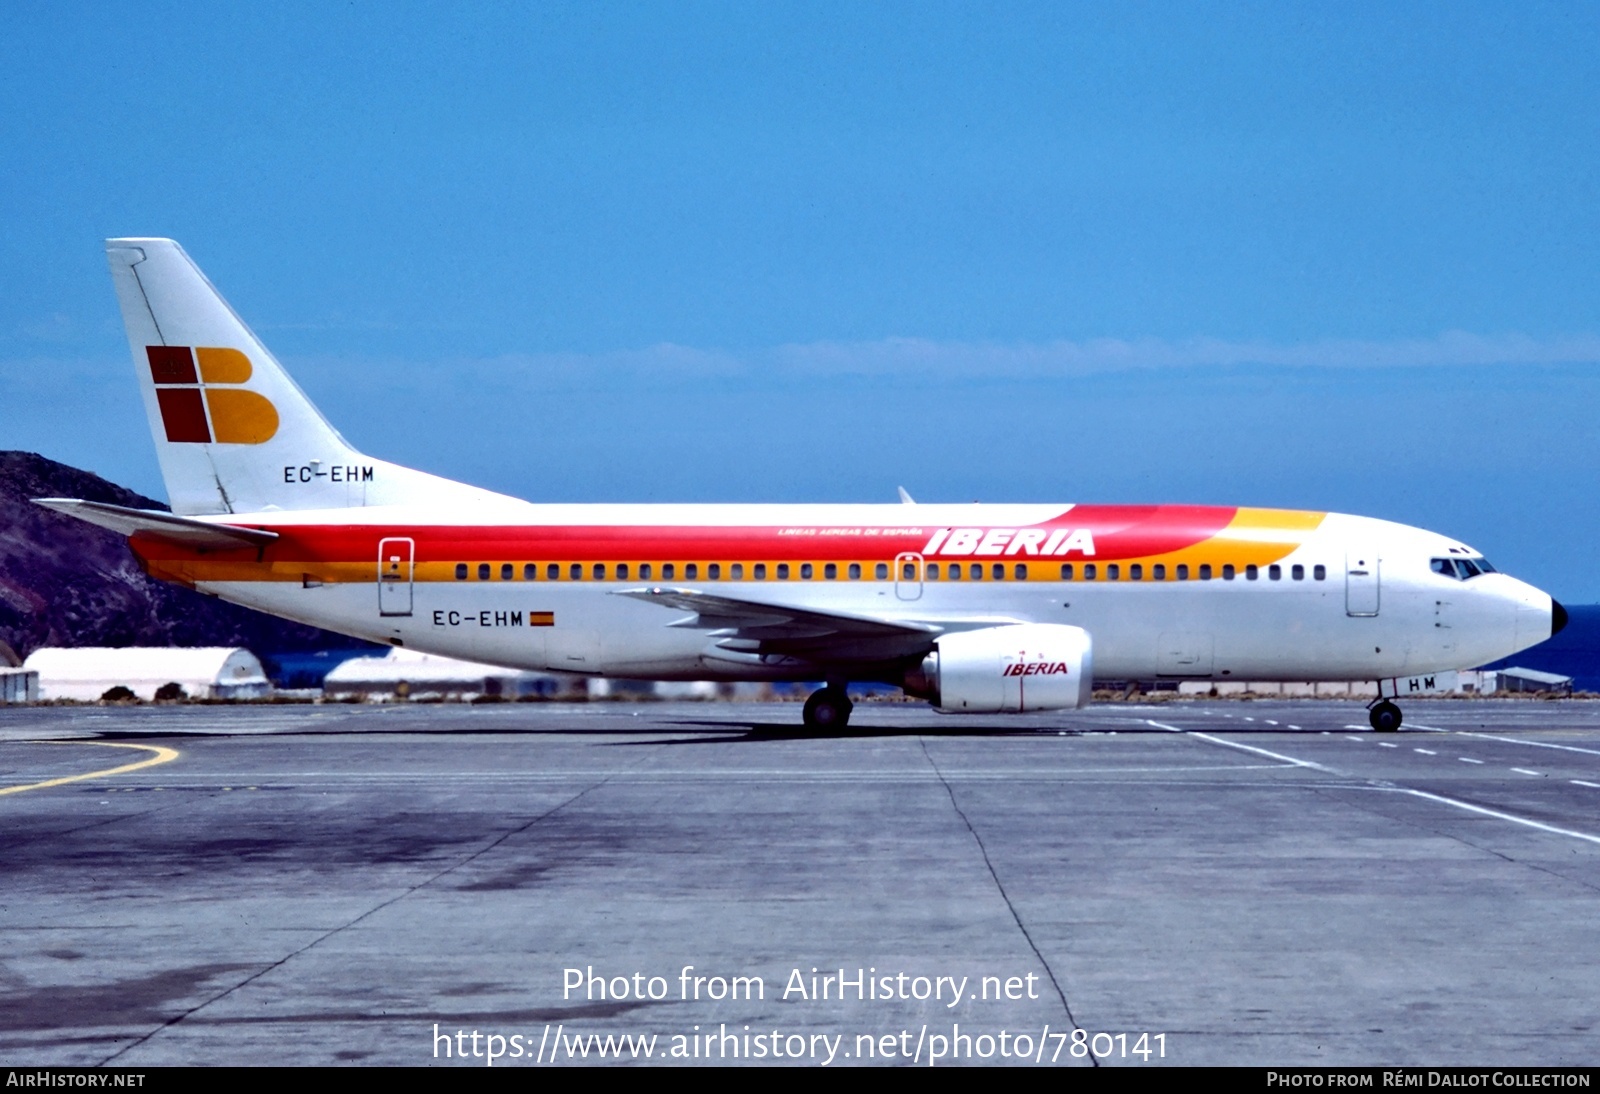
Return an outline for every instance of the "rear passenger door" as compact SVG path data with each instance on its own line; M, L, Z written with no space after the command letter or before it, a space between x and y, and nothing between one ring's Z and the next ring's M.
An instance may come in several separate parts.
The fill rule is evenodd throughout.
M412 538L394 537L380 540L378 554L378 583L380 616L409 616L413 614L413 576L415 545Z

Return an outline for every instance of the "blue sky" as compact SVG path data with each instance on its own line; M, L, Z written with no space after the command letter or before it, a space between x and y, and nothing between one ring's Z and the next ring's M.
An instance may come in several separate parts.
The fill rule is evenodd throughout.
M99 242L109 234L177 237L342 430L367 451L539 500L891 500L900 483L924 500L1201 501L1348 510L1431 527L1474 542L1501 566L1571 601L1600 601L1600 505L1600 8L1586 5L1023 5L350 5L8 5L0 81L0 447L36 450L162 497Z

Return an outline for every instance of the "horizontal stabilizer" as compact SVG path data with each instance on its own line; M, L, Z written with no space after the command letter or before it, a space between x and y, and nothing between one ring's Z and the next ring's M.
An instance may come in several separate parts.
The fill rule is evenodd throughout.
M136 509L85 500L57 498L31 499L41 506L129 536L141 532L188 548L204 550L234 549L265 546L278 538L278 533L264 530L212 523L163 511Z

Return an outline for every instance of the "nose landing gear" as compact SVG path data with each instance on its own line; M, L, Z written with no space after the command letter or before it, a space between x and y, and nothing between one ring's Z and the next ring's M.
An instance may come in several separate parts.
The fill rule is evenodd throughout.
M1398 730L1402 722L1402 713L1399 707L1389 700L1383 700L1369 708L1369 721L1375 731L1382 732L1392 732Z
M803 722L807 728L822 730L838 730L847 727L853 705L844 688L830 685L815 692L807 699L803 709Z

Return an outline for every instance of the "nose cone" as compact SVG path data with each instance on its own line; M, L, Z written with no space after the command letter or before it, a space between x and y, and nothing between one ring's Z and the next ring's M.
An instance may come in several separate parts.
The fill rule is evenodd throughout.
M1549 640L1551 636L1566 625L1568 618L1566 610L1549 595L1528 584L1511 579L1507 589L1515 605L1515 648L1499 656L1505 656Z

